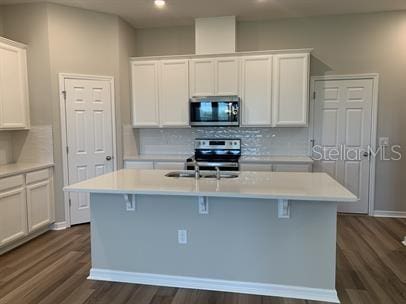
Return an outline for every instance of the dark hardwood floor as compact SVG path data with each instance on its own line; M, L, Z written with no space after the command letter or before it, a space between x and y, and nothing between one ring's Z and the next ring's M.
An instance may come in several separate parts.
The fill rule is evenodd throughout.
M0 257L0 304L7 303L25 304L34 303L48 304L87 303L100 303L171 304L276 304L287 303L294 304L315 303L317 302L227 293L115 283L90 281L86 279L90 268L89 225L82 225L63 231L52 231ZM337 259L337 289L342 303L367 304L381 303L386 304L396 303L406 304L406 249L400 242L406 234L406 219L391 219L341 215L338 222Z

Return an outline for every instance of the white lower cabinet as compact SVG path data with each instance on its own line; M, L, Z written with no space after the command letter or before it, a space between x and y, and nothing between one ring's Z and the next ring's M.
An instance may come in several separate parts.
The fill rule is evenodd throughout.
M42 228L44 228L54 222L54 212L52 172L50 169L46 169L4 178L0 178L0 248L13 244L13 242L18 241Z
M278 172L311 172L312 170L312 164L297 164L277 163L241 163L240 166L240 170L243 171L263 171L267 172L271 171Z
M23 237L27 235L27 219L26 200L25 189L22 187L14 189L5 191L0 193L0 247Z
M240 171L272 171L272 166L271 164L267 164L249 163L241 163L240 166Z
M153 161L125 161L124 164L124 168L127 169L140 169L138 170L147 169L154 169L154 165Z
M184 170L185 168L185 162L155 162L154 165L154 169L159 170Z
M274 164L273 167L273 171L280 172L311 172L312 170L312 165L310 164Z
M184 170L185 168L185 162L163 161L155 161L151 160L153 161L125 161L124 164L124 168L127 169L137 169L141 170L145 169L146 170L150 169L150 170L154 169L159 170Z
M46 180L41 182L30 185L27 186L27 199L28 221L28 231L32 232L45 226L49 225L53 221L52 211L51 192L50 181Z

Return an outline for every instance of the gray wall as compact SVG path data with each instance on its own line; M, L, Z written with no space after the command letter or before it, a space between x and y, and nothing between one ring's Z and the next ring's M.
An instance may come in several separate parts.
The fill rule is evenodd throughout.
M336 74L380 73L378 127L378 136L389 136L392 144L406 145L406 122L404 118L406 114L406 94L403 83L404 75L406 68L406 11L385 13L322 17L301 19L292 19L273 21L239 22L237 28L237 51L251 51L273 49L300 48L314 48L312 63L312 75ZM137 29L137 56L175 54L185 54L193 52L194 44L193 27L167 29ZM406 211L404 200L406 193L404 182L406 178L406 159L399 162L378 161L377 168L375 210ZM172 38L177 39L173 44Z
M121 76L124 82L128 82L128 67L124 68L123 59L134 55L135 31L126 23L116 16L51 4L24 4L4 7L4 35L11 39L20 41L29 45L28 53L31 112L32 124L52 124L54 141L55 180L56 221L63 221L65 216L64 211L63 192L62 155L60 121L58 73L70 73L111 76L115 77L115 87L118 163L122 164L122 148L121 107L127 108L129 103L128 97L129 86L122 85Z

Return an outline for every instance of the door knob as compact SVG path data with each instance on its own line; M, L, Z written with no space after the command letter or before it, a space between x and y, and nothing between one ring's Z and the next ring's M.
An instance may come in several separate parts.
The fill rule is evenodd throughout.
M106 156L106 160L109 161L113 158L110 156Z

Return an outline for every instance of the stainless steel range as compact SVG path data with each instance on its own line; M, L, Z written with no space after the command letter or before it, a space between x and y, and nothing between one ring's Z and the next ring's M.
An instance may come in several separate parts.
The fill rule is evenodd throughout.
M239 159L241 155L241 139L195 139L195 155L191 158L187 159L187 170L194 170L196 162L201 170L216 170L217 167L221 171L239 171Z

